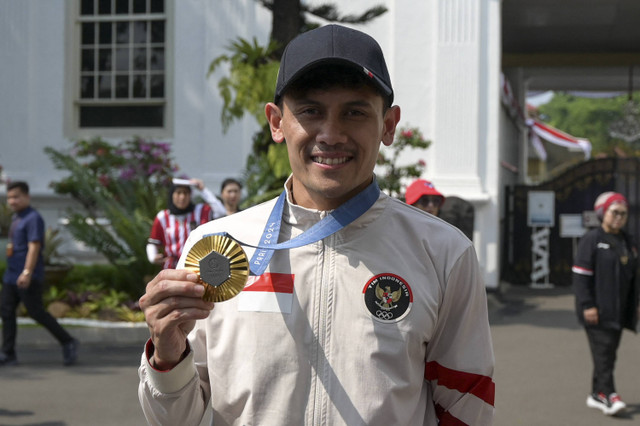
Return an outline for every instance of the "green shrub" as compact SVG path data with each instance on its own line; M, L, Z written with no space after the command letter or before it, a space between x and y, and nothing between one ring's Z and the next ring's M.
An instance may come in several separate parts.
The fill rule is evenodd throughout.
M98 139L74 142L69 150L58 150L48 147L44 149L57 169L69 172L68 177L50 183L56 193L70 196L79 203L80 208L70 208L67 213L68 228L73 237L102 254L120 273L109 279L117 288L132 294L141 294L144 290L146 276L159 272L159 266L149 263L145 251L146 242L155 214L166 207L167 197L171 178L177 169L170 155L170 144L151 142L140 139L118 143L111 143Z

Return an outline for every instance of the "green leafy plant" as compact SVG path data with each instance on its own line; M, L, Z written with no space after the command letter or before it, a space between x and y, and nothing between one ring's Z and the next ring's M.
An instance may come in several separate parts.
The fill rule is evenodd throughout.
M389 147L380 151L377 161L377 164L382 171L377 176L378 183L381 189L390 195L396 197L401 197L402 191L402 183L410 178L416 178L420 177L427 164L422 160L403 166L398 166L398 159L401 153L407 148L418 149L426 149L431 145L431 141L425 140L418 128L412 127L404 127L398 129L393 144Z
M69 150L57 150L48 146L45 150L56 168L68 172L68 176L50 184L56 193L70 196L79 203L81 212L77 207L68 209L68 228L73 237L99 252L120 271L119 278L122 286L131 294L142 294L145 285L144 277L156 273L159 267L148 262L145 251L145 244L155 213L165 207L170 179L177 169L170 155L170 146L165 143L151 142L139 139L114 144L98 139L75 141Z
M12 212L8 206L5 202L0 204L0 237L8 238L10 226L11 224Z

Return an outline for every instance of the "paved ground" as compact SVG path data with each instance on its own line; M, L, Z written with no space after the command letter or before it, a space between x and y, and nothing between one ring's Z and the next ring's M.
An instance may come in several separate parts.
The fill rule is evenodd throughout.
M587 408L585 402L590 388L591 362L585 331L578 325L574 312L574 298L569 288L563 287L546 290L531 289L527 287L511 287L502 293L502 297L490 296L490 319L496 357L495 381L496 385L496 409L495 426L514 426L518 425L553 426L577 425L584 426L617 425L640 425L640 337L628 331L623 333L616 369L616 379L617 389L629 406L625 414L617 418L606 417L596 410Z
M578 325L573 312L573 297L568 288L536 290L525 287L507 287L499 294L489 296L490 318L497 361L495 379L497 385L495 426L635 425L640 423L640 337L628 332L624 333L620 350L617 371L618 390L630 406L624 416L611 419L584 405L589 386L591 366L584 332ZM148 335L146 328L124 329L72 328L73 332L82 342L79 365L63 368L61 352L41 328L21 328L19 336L19 367L0 367L0 426L92 426L111 425L124 426L145 424L137 399L137 368L142 346Z

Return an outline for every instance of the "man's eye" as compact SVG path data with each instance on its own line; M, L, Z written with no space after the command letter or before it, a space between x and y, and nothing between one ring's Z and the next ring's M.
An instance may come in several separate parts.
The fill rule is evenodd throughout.
M351 116L357 117L360 116L364 116L365 114L365 112L361 110L350 110L349 112L348 110L348 115Z

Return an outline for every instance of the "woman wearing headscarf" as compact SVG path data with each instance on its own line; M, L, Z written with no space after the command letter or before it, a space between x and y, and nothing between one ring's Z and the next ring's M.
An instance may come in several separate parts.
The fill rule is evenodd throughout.
M578 319L585 327L594 366L592 376L592 388L586 402L588 407L600 409L605 415L614 415L625 409L626 405L616 392L614 381L614 369L617 352L623 329L627 328L635 332L638 318L638 298L639 292L637 280L638 253L635 243L623 229L627 222L628 214L628 201L622 194L615 192L605 192L596 199L594 209L601 222L601 226L587 232L580 240L572 269Z
M148 258L151 263L163 264L163 269L175 268L189 234L196 227L213 219L212 207L208 204L203 203L193 204L192 199L192 185L198 187L198 180L192 180L174 179L169 193L168 208L159 212L155 217L146 249Z

